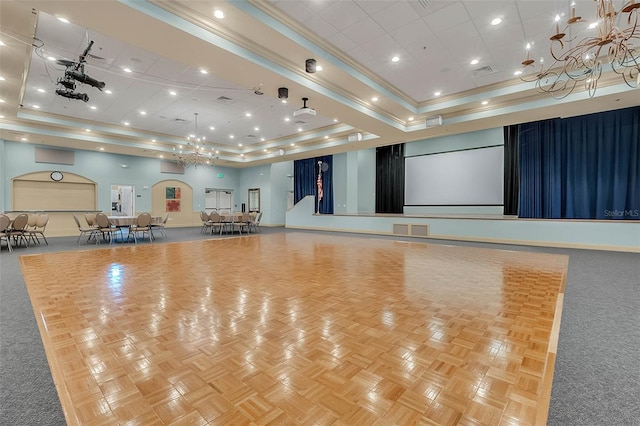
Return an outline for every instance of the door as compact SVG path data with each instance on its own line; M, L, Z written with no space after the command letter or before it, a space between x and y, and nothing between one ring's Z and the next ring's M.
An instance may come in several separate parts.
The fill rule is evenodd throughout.
M135 187L128 185L111 185L111 215L128 216L135 216Z

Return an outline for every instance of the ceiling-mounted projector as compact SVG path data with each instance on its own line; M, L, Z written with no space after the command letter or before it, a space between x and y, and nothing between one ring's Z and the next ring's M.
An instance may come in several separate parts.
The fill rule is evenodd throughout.
M307 107L306 102L307 104L308 98L304 97L306 98L302 98L303 102L303 107L295 111L294 111L293 115L294 117L303 116L314 116L316 115L316 111L314 109Z

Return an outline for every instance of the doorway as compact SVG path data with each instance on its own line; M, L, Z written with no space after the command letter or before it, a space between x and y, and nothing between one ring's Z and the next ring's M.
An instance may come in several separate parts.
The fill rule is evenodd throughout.
M231 204L232 206L232 191L228 190L222 190L209 188L205 188L205 209L207 213L211 213L212 211L216 211L221 214L223 213L230 214L232 211Z
M111 215L116 216L135 216L135 187L127 185L111 185Z

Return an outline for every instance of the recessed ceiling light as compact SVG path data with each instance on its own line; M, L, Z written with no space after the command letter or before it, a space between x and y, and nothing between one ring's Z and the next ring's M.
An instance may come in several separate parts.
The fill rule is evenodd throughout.
M254 131L259 131L260 129L260 128L256 126L255 128L254 126Z
M91 132L91 129L85 128L85 130L84 128L85 132Z
M160 154L162 155L159 155L159 158L162 158L160 159L164 158L164 155Z
M393 62L397 62L401 59L397 56L393 56L395 57L392 57L391 61Z
M172 90L173 91L169 91L169 94L172 96L176 96L177 94L177 92L176 92Z
M151 139L152 144L153 143L157 142L157 140L155 139Z
M100 151L104 151L106 149L104 147L100 147L99 149Z
M491 22L491 25L495 26L496 25L500 24L502 21L503 20L499 17L494 18Z
M41 93L44 93L45 91L44 89L40 88L38 88L37 91ZM0 77L0 80L4 80L4 79Z
M473 65L475 65L479 63L479 59L474 59L472 60L471 60L470 64Z
M110 90L105 90L105 93L107 94L111 94L114 93Z
M0 119L4 119L6 117L4 115L0 115Z
M284 119L286 122L290 121L290 119L291 118L287 117Z
M0 99L0 103L5 103L4 99Z
M266 147L264 150L263 148L263 152L267 152L267 151Z
M413 121L414 119L413 115L412 117L411 115L409 118L408 116L408 121Z
M300 132L303 130L302 128L298 128L297 131Z
M251 117L252 115L252 114L248 112L248 113L245 114L246 117Z
M590 24L589 24L588 28L590 29L594 29L598 26L598 22L594 22Z
M287 101L286 99L282 99L281 101L284 105L285 103L286 105Z
M224 19L225 15L223 11L219 9L215 9L214 12L214 16L219 19Z
M260 138L261 141L265 141L265 138L263 137Z
M132 71L130 68L126 67L122 69L124 70L123 71L127 73L131 73Z
M52 56L48 56L46 59L50 61L56 61L56 58Z
M23 138L22 136L21 141L27 141L28 139L24 137Z
M204 69L200 69L200 73L204 74L208 74L208 71Z
M490 102L486 100L484 101L482 101L481 103L482 105L486 105Z
M244 154L240 154L241 157L244 157Z
M218 154L219 154L219 150L216 150L215 153Z
M315 70L318 72L323 70L323 67L320 65L316 65Z
M378 97L375 97L375 96L371 98L371 101L376 102L378 101Z
M434 96L436 96L436 97L441 95L442 94L441 91L436 91L435 93L434 91Z
M513 75L517 76L522 74L523 72L522 70L518 70L514 72Z
M57 18L60 22L67 23L67 24L71 22L67 19L63 17L58 16Z
M6 44L2 41L0 41L0 46L6 46Z
M209 129L213 131L214 129L215 131L215 127L214 126L210 126Z
M1 76L0 77L0 81L5 81L5 78Z
M124 124L122 125L129 126L130 124L130 123L126 121L122 123Z
M326 135L325 134L324 139L328 139L329 137L330 136Z
M142 115L146 115L147 114L146 111L140 111L141 116Z
M333 121L335 122L338 122L338 119L336 118L335 117Z
M33 108L38 109L40 109L40 106L35 104L34 103Z
M232 134L230 135L229 136L230 139L234 139L234 135Z

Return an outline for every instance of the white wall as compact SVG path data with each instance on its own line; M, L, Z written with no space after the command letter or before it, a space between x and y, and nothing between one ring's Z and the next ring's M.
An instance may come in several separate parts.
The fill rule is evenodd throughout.
M211 187L238 189L240 169L221 167L202 167L186 169L184 174L174 174L160 173L160 159L156 159L82 150L75 150L75 165L64 165L35 162L35 145L5 141L0 150L0 176L2 184L2 199L1 210L11 210L12 178L25 174L38 171L59 170L63 172L75 173L96 182L98 187L98 210L111 211L111 185L135 185L136 200L135 205L136 211L151 211L151 187L157 182L168 179L180 180L193 187L193 211L204 210L204 188ZM219 172L224 174L222 180L216 177ZM123 164L129 167L122 168Z

